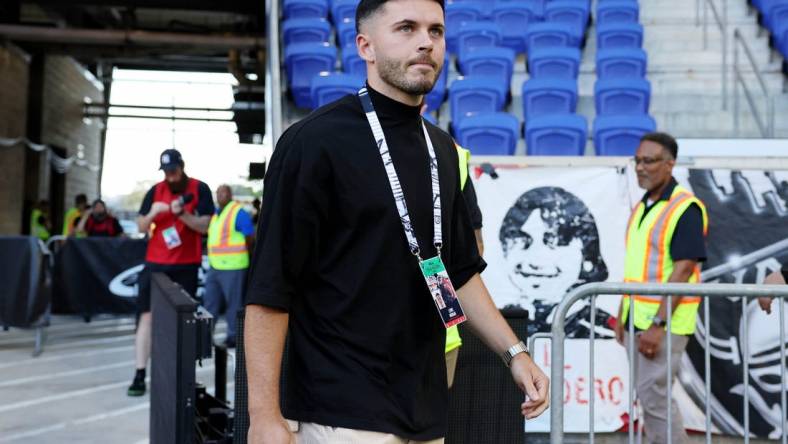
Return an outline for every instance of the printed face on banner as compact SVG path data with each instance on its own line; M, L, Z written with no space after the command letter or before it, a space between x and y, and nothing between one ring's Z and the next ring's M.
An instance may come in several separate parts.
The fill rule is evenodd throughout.
M503 259L500 263L511 289L516 296L510 305L518 305L529 310L533 320L528 327L533 332L549 332L553 310L567 293L576 287L588 282L605 281L608 276L608 269L601 252L599 231L594 216L582 199L575 194L560 186L538 186L525 188L506 207L497 234ZM584 326L579 318L567 323L570 327L570 337L587 337L589 329L587 323L589 311L581 308L578 313L587 318ZM610 315L603 307L597 324L605 330ZM614 180L616 174L613 169L612 174ZM488 257L488 262L496 260Z
M551 303L559 303L562 296L579 280L583 259L582 242L578 237L574 237L567 243L563 244L559 241L558 224L548 222L550 214L547 210L532 211L515 236L507 238L502 242L507 263L510 267L509 276L512 283L520 291L525 303L530 303L529 299L547 301ZM501 227L505 229L514 227Z

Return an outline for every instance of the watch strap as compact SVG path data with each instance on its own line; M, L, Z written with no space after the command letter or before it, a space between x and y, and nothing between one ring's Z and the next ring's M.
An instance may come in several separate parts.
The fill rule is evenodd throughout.
M513 358L517 355L521 353L529 353L527 347L523 341L519 341L519 342L508 349L502 354L502 358L507 367L509 367Z

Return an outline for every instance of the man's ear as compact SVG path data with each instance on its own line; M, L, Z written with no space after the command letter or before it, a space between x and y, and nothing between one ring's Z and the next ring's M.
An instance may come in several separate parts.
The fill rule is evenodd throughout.
M364 60L368 62L375 62L375 51L370 39L368 35L364 33L360 32L356 37L356 44L358 53L360 57Z

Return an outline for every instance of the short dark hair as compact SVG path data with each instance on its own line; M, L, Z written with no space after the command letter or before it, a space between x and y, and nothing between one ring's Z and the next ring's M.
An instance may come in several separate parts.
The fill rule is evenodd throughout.
M389 0L361 0L357 7L355 19L356 25L356 32L360 34L360 27L363 21L368 19L382 8ZM445 10L444 0L433 0L440 5L443 10Z
M608 270L601 254L600 239L594 216L580 198L560 187L538 187L523 193L506 213L499 232L499 238L505 257L509 254L515 241L525 236L521 229L533 211L537 211L549 231L555 235L556 243L562 246L568 245L573 239L581 239L583 260L589 262L590 268L581 267L581 271L575 286L590 282L604 282L608 276Z
M75 196L75 202L77 205L82 204L87 204L87 197L85 194L81 193Z
M641 142L646 141L650 141L659 144L671 154L673 159L677 159L678 151L678 146L677 142L674 137L666 133L658 132L653 132L645 134L641 137Z

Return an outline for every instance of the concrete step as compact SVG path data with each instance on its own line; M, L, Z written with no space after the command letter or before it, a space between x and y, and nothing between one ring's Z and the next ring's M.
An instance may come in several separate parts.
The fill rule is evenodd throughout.
M652 95L675 94L680 93L711 94L722 94L722 76L719 71L715 72L699 73L688 71L687 72L665 73L650 73L646 76L651 85ZM774 72L761 73L768 90L772 93L781 93L785 78L782 74ZM597 78L595 74L581 74L578 79L578 89L580 95L593 95L595 85ZM754 74L743 73L743 77L750 90L754 93L760 93L761 89ZM733 76L729 73L727 83L729 89L733 89Z

